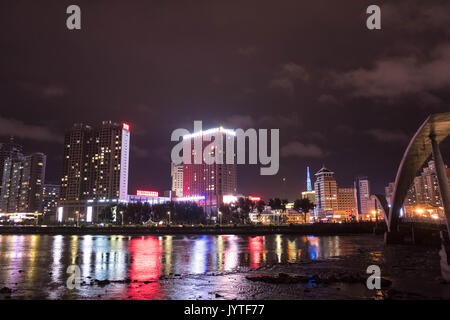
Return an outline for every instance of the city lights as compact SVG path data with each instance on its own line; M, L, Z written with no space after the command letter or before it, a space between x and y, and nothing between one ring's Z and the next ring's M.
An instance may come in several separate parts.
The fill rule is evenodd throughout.
M204 200L207 198L204 196L191 196L187 197L180 197L176 198L176 201L193 201Z
M234 131L230 129L226 129L222 127L217 127L219 128L214 128L206 130L203 130L189 134L183 136L183 139L188 139L197 137L202 136L213 134L218 132L227 134L235 136L236 135L235 131Z
M223 202L224 204L228 204L233 203L237 201L237 197L232 195L224 195L223 198Z
M159 196L159 192L155 191L145 190L137 190L136 193L137 196L150 197L157 197Z

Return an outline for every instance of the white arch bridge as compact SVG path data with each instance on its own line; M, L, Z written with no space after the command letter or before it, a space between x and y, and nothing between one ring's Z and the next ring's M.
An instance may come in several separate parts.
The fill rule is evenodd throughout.
M450 112L430 115L419 128L411 140L404 154L399 166L396 177L394 191L390 208L388 208L385 199L383 200L381 196L375 196L381 205L384 212L388 230L385 235L385 243L388 244L398 242L400 239L398 232L399 215L409 188L412 184L416 175L427 159L431 156L435 162L436 172L447 228L447 235L442 235L441 265L442 271L444 277L450 279L449 255L450 251L450 190L444 162L438 145L450 135Z

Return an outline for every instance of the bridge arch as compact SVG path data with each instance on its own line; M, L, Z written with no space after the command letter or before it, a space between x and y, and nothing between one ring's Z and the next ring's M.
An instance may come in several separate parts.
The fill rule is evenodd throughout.
M403 156L398 169L395 181L394 194L393 192L391 207L389 211L388 228L388 232L395 232L397 228L400 211L402 207L408 191L417 173L432 153L436 164L436 168L441 196L441 200L443 204L448 228L450 227L450 193L447 178L443 184L443 173L445 174L442 158L438 145L450 135L450 112L430 115L419 128L411 140Z

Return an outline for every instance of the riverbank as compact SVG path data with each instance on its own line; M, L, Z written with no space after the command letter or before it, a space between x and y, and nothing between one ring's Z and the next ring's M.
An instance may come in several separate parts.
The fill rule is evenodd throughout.
M0 234L26 234L75 235L152 235L195 234L241 234L256 235L279 234L321 235L331 235L362 234L373 233L376 223L370 222L362 222L360 223L322 223L295 225L263 226L264 225L218 226L168 226L156 227L134 226L115 226L107 227L87 226L83 227L63 226L0 226ZM379 223L378 226L383 226Z

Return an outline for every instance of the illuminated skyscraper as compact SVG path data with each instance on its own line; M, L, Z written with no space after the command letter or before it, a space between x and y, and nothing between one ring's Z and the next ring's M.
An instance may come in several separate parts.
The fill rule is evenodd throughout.
M338 202L338 209L336 212L340 217L338 218L345 219L351 219L357 216L357 211L356 190L353 188L338 188L338 196L337 194Z
M109 121L103 121L99 126L93 127L81 124L76 124L70 129L66 131L64 143L63 173L61 185L61 206L65 208L64 217L76 214L86 215L86 200L113 201L126 201L128 196L128 176L130 141L130 129L128 124L120 124Z
M317 218L322 219L327 218L331 218L336 210L338 210L337 191L337 185L333 172L323 166L315 175L316 179L314 186L315 186L315 201L316 206L315 210Z
M43 210L43 214L55 214L59 202L60 194L60 185L50 184L45 184L44 183L42 195L43 193L43 204L42 206Z
M0 195L3 182L3 172L5 161L9 158L15 159L16 158L20 155L22 154L22 146L18 145L19 144L14 143L14 139L11 137L9 142L1 143L0 144Z
M357 202L358 214L366 215L370 213L369 203L370 199L370 185L369 181L367 177L357 177L355 183L356 194L357 198Z
M7 158L4 164L3 177L3 182L1 196L1 211L6 212L21 212L25 213L36 212L40 212L42 208L42 189L45 177L46 157L43 153L34 153L27 156L17 154L13 157Z
M228 130L218 128L208 130L209 134L204 134L190 135L184 138L190 143L192 149L191 164L183 164L183 197L204 197L206 198L198 203L203 206L208 214L217 212L218 208L223 202L223 195L235 195L237 190L236 164L226 164L225 157L227 143L226 140L231 139L234 146L235 136ZM206 152L212 157L216 157L216 150L210 146L211 142L211 135L218 132L223 137L225 137L223 145L223 164L214 163L206 164L204 156ZM196 141L201 145L202 159L202 164L194 164L195 152L195 145Z
M173 163L171 163L171 171L172 187L171 189L173 193L176 197L182 197L183 195L183 165L176 165Z

